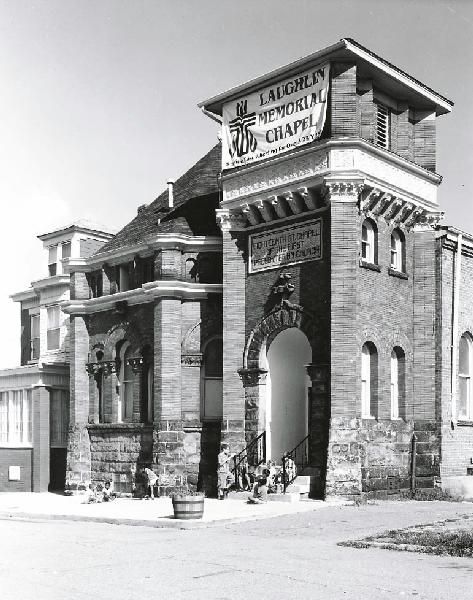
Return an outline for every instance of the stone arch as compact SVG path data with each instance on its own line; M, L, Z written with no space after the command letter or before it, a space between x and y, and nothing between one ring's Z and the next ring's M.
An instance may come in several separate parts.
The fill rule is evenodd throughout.
M104 343L104 358L107 360L116 360L116 348L117 344L125 339L130 342L134 354L139 354L139 351L142 345L141 340L137 339L136 334L127 322L123 322L113 326L107 333L106 339Z
M306 335L314 351L314 346L319 339L318 332L318 324L316 318L301 306L289 302L285 300L262 319L254 328L248 337L243 356L243 369L248 370L261 369L260 361L262 349L275 338L277 334L286 329L293 327L299 328Z
M181 344L181 354L184 355L191 354L200 353L201 349L201 325L202 321L199 319L196 323L189 328L183 337Z

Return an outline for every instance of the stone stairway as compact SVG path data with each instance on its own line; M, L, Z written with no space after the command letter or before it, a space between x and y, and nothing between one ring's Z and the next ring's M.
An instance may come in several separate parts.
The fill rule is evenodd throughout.
M308 499L311 488L311 484L312 476L308 475L298 475L294 481L287 487L285 495L284 493L268 494L268 501L296 502Z

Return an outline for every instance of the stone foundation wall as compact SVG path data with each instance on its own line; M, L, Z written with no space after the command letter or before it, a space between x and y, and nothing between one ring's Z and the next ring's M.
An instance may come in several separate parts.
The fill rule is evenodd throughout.
M91 478L91 462L89 433L86 425L78 425L70 426L68 434L67 464L66 469L66 476L65 491L72 493L78 491L85 490L90 482Z
M88 429L90 441L91 471L91 482L113 481L115 490L119 493L133 493L135 489L143 487L142 469L152 464L153 436L153 430L151 426L123 423L115 424L88 425Z
M416 488L432 488L437 484L439 477L440 451L440 431L437 423L396 420L369 420L357 418L352 419L337 417L331 419L327 468L326 496L357 496L364 494L384 497L411 488L412 440L414 433L416 437Z

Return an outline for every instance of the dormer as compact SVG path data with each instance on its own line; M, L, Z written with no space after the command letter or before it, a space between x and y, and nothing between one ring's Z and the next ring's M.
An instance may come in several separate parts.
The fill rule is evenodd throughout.
M85 220L81 220L74 223L63 228L47 233L38 236L47 252L47 273L49 277L61 275L65 273L64 265L71 259L86 258L90 256L94 253L109 240L113 237L113 233L106 231L103 226L96 225Z

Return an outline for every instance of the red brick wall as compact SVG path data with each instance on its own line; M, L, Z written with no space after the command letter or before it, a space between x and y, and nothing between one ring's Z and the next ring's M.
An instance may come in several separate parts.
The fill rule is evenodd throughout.
M438 356L438 366L437 389L441 404L440 408L442 417L442 454L441 473L442 477L453 476L466 476L466 467L472 467L471 460L473 456L473 427L461 422L452 427L451 378L451 361L453 293L455 262L457 254L456 245L442 245L442 240L437 240L438 266L438 282L437 292L441 301L439 308L439 321L437 344L439 349ZM462 258L462 273L460 283L460 296L458 338L455 343L458 348L460 336L467 331L473 334L473 256L463 253ZM458 391L458 377L455 381Z
M331 137L359 137L360 124L359 119L358 100L356 88L356 66L352 64L334 63L331 68L331 83L329 111L330 115L330 125Z
M0 448L0 492L32 492L32 448L21 449L7 448ZM21 481L9 481L8 477L9 473L9 466L20 466L20 471Z

